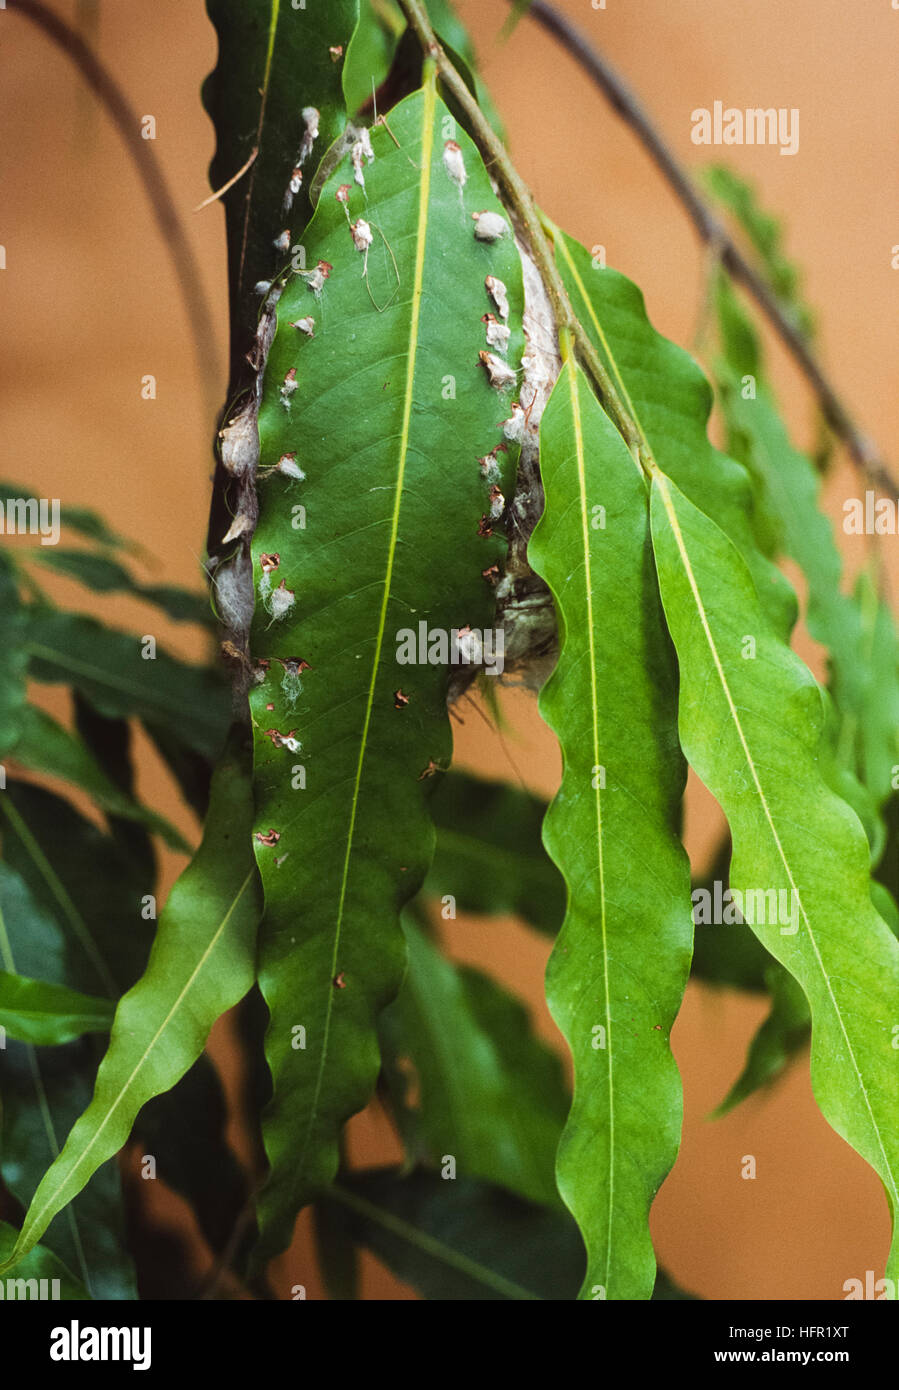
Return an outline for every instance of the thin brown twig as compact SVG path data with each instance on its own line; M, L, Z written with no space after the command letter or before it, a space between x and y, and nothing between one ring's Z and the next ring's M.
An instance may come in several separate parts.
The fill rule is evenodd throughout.
M15 0L10 9L36 25L74 64L106 111L121 136L146 193L158 227L168 249L190 324L198 373L211 417L217 414L219 385L223 368L217 353L214 320L203 286L201 268L192 248L162 167L151 143L141 138L139 118L113 76L75 29L55 13L41 0Z
M829 425L846 446L853 459L875 484L896 494L899 488L872 440L860 430L799 328L788 318L767 282L749 263L708 204L698 192L686 169L682 167L632 90L577 26L546 0L533 0L527 14L555 37L601 90L617 113L634 132L685 209L702 241L719 249L721 265L750 294L791 353L818 398Z
M219 188L210 194L193 209L194 213L198 213L223 197L248 172L258 155L260 149L256 145L250 155L241 168Z

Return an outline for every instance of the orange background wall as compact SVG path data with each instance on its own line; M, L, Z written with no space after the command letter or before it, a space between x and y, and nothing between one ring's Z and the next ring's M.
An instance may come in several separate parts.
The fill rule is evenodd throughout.
M198 586L205 531L213 422L209 404L223 395L227 316L221 209L191 210L205 195L214 134L199 102L199 85L215 60L215 39L200 0L104 0L94 40L139 113L157 117L156 147L200 261L217 328L200 382L178 291L146 201L115 132L65 58L18 15L13 0L0 17L2 108L0 241L7 248L0 372L4 387L0 474L41 494L94 507L158 558L157 577ZM609 0L603 11L582 0L560 0L635 87L685 164L725 154L734 168L757 181L766 205L788 215L790 253L805 267L808 296L820 311L822 355L858 416L887 453L899 436L895 329L898 274L890 268L891 246L899 240L899 189L894 178L898 15L885 0ZM720 1122L705 1118L739 1070L746 1044L765 1010L760 1003L691 986L673 1041L685 1082L686 1118L682 1153L653 1210L659 1257L679 1281L707 1298L840 1298L844 1280L883 1264L888 1241L887 1205L868 1166L829 1131L813 1105L803 1063L770 1096L754 1099ZM516 160L550 215L642 285L656 327L689 346L702 299L703 256L688 222L633 138L572 63L528 20L502 48L494 40L507 12L506 0L461 0ZM470 709L456 732L459 759L493 777L517 776L548 794L558 779L558 754L529 697L513 693L506 704L515 729L502 744ZM546 945L514 923L470 920L450 924L453 953L491 969L527 996L542 1035L559 1044L541 997ZM730 105L800 108L800 150L793 158L769 148L698 149L690 143L690 112L719 98ZM163 624L131 600L90 600L90 607L119 624L154 631L184 656L201 659L194 632ZM321 1293L305 1218L275 1280L280 1289L302 1281L311 1298ZM359 1164L387 1160L396 1154L382 1117L372 1111L352 1123L352 1154ZM800 438L807 438L809 397L791 362L774 346L771 369ZM141 743L141 786L146 797L194 834L162 769ZM720 822L709 796L691 786L688 810L688 847L700 860ZM363 1290L368 1298L414 1296L368 1259ZM844 464L827 485L832 515L860 486ZM97 7L83 0L55 0L58 13L88 25ZM83 592L61 581L49 587L62 602L85 605ZM139 380L147 372L158 378L158 400L141 401ZM215 1049L231 1075L227 1028L218 1029ZM757 1159L756 1181L739 1177L745 1154ZM163 1203L165 1220L185 1219L175 1199ZM800 637L801 653L821 670L814 644ZM43 691L38 698L59 712L59 694ZM182 861L167 858L167 884Z

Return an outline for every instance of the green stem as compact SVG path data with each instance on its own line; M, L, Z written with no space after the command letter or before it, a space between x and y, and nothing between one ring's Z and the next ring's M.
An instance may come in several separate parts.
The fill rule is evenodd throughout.
M508 206L514 213L545 286L560 334L565 330L570 333L577 358L594 383L601 403L634 457L649 475L655 465L637 426L622 402L609 374L575 313L555 262L551 240L530 191L515 168L508 154L461 75L441 45L420 0L399 0L399 4L426 57L434 61L442 81L469 121L474 138L489 170L501 187Z
M87 925L22 816L7 797L0 800L0 810L6 817L64 915L68 920L76 937L94 968L108 996L115 1001L119 996L120 992L93 938Z
M537 1295L455 1250L411 1224L361 1197L335 1185L328 1189L326 1196L335 1200L451 1268L509 1299L538 1301Z

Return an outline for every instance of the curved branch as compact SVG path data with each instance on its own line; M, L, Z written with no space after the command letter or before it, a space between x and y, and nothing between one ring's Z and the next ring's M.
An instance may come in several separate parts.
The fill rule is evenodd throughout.
M13 11L32 21L72 61L110 117L121 136L146 193L158 227L168 249L189 320L200 381L214 417L218 407L218 378L223 368L215 348L216 337L212 313L202 285L201 269L191 246L160 162L150 143L142 139L139 132L140 120L111 74L77 32L40 0L14 0Z
M726 271L748 291L792 354L818 398L827 421L872 482L896 496L899 490L872 440L861 432L800 331L786 316L767 283L748 262L712 210L697 191L687 171L680 164L631 89L578 28L546 0L533 0L526 13L554 36L599 87L619 116L630 126L685 209L702 241L716 248Z
M633 456L649 475L654 465L645 440L618 393L610 375L575 314L555 260L545 224L530 192L452 59L439 42L422 0L397 0L426 60L434 64L445 87L465 114L475 141L490 172L504 192L507 208L513 210L530 253L543 281L556 320L563 357L571 350L575 351L582 365L593 381L602 404Z

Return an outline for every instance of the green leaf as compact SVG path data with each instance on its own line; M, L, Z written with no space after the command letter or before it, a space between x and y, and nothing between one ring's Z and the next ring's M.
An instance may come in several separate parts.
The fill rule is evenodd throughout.
M145 974L118 1004L108 1050L101 1064L91 1104L73 1128L60 1155L41 1182L28 1210L14 1256L19 1260L40 1239L50 1220L78 1194L95 1169L125 1144L138 1111L146 1101L175 1085L202 1052L212 1023L245 994L252 984L254 937L258 918L257 879L249 848L249 777L237 735L216 771L210 812L198 853L176 883L162 915Z
M832 523L820 507L820 477L812 461L793 446L762 376L760 350L751 324L746 319L728 282L721 276L718 286L719 315L730 362L743 350L738 343L752 340L753 372L758 375L754 395L744 396L742 378L751 369L742 364L718 364L719 386L731 446L752 475L761 513L775 521L777 550L797 562L808 583L807 623L810 634L828 649L832 692L838 715L837 744L849 744L840 759L854 771L863 772L862 759L855 756L855 743L872 718L881 738L873 760L871 789L879 804L890 791L890 765L899 759L899 663L891 663L882 687L874 683L869 672L875 647L862 603L841 592L843 561L834 539ZM734 322L743 324L742 337L736 343L732 335ZM880 716L878 706L887 706Z
M575 1297L583 1274L583 1247L575 1225L565 1213L528 1202L501 1189L463 1176L449 1182L423 1169L403 1177L394 1170L384 1169L349 1175L321 1201L323 1205L336 1210L333 1220L343 1219L349 1234L386 1264L396 1276L415 1287L425 1299L467 1301L569 1300Z
M23 647L26 631L25 615L20 603L14 568L7 556L0 555L0 757L4 756L19 737L26 700L26 676L28 660Z
M26 1208L44 1172L58 1155L62 1136L89 1100L96 1070L95 1040L85 1039L48 1050L10 1041L0 1055L0 1172L7 1189ZM125 1248L123 1205L120 1178L114 1163L103 1165L71 1205L56 1218L45 1235L43 1243L78 1273L95 1298L135 1299L135 1277ZM25 974L40 973L54 983L94 978L89 962L67 961L64 931L33 897L24 881L6 863L0 863L0 931L4 936L4 960ZM104 881L96 863L91 864L95 885ZM4 839L4 851L9 853L9 836Z
M37 548L29 553L31 558L97 592L124 592L159 607L167 616L176 621L190 622L209 627L212 622L212 613L208 596L171 585L145 585L134 579L125 567L108 555L85 550L53 549Z
M512 0L512 8L502 28L500 36L501 40L508 40L516 29L521 19L527 14L531 7L532 0Z
M455 126L429 82L372 132L374 160L365 166L365 192L354 183L350 159L332 173L305 238L309 260L334 267L318 291L299 276L284 289L265 376L259 424L262 468L293 452L307 477L301 485L279 476L264 477L253 549L259 603L250 647L265 676L250 693L256 740L256 850L267 897L258 978L272 1017L266 1048L276 1091L264 1125L272 1175L260 1201L261 1257L284 1247L297 1209L336 1171L338 1128L367 1101L378 1071L375 1019L401 984L405 955L397 910L421 885L433 852L434 832L425 807L436 773L450 762L445 665L403 663L405 632L489 629L495 605L483 572L503 555L499 538L484 535L490 488L478 461L502 441L499 424L510 411L510 396L490 387L478 353L486 348L482 316L492 308L484 278L494 274L506 283L511 307L509 361L516 361L522 346L520 264L509 234L491 244L476 239L471 213L499 207L473 144L455 127L469 179L461 190L444 165L444 146ZM367 257L355 247L346 217L368 221L376 237ZM495 485L509 492L514 459L500 452ZM310 313L316 320L312 339L290 325ZM292 396L281 392L293 369L299 386ZM294 526L301 497L307 526ZM348 184L349 209L334 196Z
M556 936L565 913L565 882L545 851L541 832L547 804L543 799L503 783L488 782L467 773L451 770L442 780L429 806L438 830L436 853L422 893L438 900L451 893L460 911L488 915L514 915L546 935ZM750 931L701 926L695 930L691 977L710 985L756 992L765 991L765 970L771 963L770 955ZM726 839L704 877L694 886L711 892L715 879L727 886L731 842Z
M801 276L795 264L788 259L783 249L784 233L782 222L762 209L753 185L725 166L712 166L701 172L706 188L734 217L761 261L762 272L781 303L781 307L806 337L814 332L814 316L800 298Z
M113 550L126 550L135 555L145 556L146 554L138 543L113 531L99 514L89 509L77 507L63 506L60 510L61 530L73 530L101 547ZM24 498L31 496L31 490L23 485L0 481L0 496Z
M232 336L238 345L256 329L258 299L253 290L257 282L270 280L285 261L273 244L284 229L292 245L299 240L310 211L308 190L321 155L345 127L342 75L346 50L358 19L359 0L327 0L327 8L312 2L300 9L285 0L207 0L207 12L217 31L219 46L217 65L204 85L203 101L216 127L217 149L210 170L211 187L216 191L235 177L256 149L258 153L247 171L222 197L226 215ZM307 156L301 158L306 127L302 112L309 107L318 111L318 133ZM295 166L302 169L302 185L288 208L284 202Z
M12 973L12 961L3 951L3 941L0 935L0 957L5 967L0 973L0 1033L4 1030L11 1038L36 1045L55 1045L71 1041L87 1032L108 1032L113 1016L113 1006L110 1001L81 994L66 987L28 978Z
M150 647L145 638L113 630L85 616L33 608L29 610L26 650L31 658L30 674L37 681L69 684L81 692L102 714L115 717L135 716L171 729L180 739L209 759L218 755L229 718L230 692L220 676L207 668L184 663Z
M329 1229L370 1249L398 1277L415 1288L425 1299L447 1301L563 1301L575 1298L583 1276L583 1247L575 1225L565 1213L526 1202L488 1184L464 1178L449 1182L422 1169L407 1175L390 1169L375 1169L349 1175L316 1205L316 1212L326 1212ZM654 1300L689 1300L695 1297L681 1289L661 1270L652 1296Z
M83 992L116 998L138 978L147 956L153 929L143 910L145 897L155 886L143 878L143 866L122 845L81 816L67 801L37 786L11 783L0 800L0 827L3 833L3 852L7 865L23 880L45 919L52 924L51 941L40 945L32 933L22 931L16 946L16 969L23 974L64 983ZM49 973L48 959L59 961L60 976ZM19 930L16 910L7 916L12 929Z
M877 592L872 576L862 571L856 581L852 598L858 613L863 684L858 712L846 709L843 741L854 749L855 765L858 775L869 790L880 809L895 790L895 770L899 762L899 632L890 606Z
M777 923L751 923L753 931L799 983L809 1003L812 1020L812 1080L815 1097L829 1123L879 1172L894 1215L899 1197L899 1098L893 1042L896 1001L899 996L899 944L873 908L868 890L868 846L856 815L823 784L815 761L824 721L820 690L804 665L771 631L761 611L750 575L728 538L660 473L651 484L653 538L663 603L680 662L680 741L693 767L719 801L729 821L734 844L730 885L742 892L784 893L783 910L773 914L769 897L763 915L777 917ZM744 659L746 635L755 638L754 659ZM894 1248L889 1267L896 1274L898 1257Z
M665 633L650 549L647 493L639 469L591 392L585 377L568 359L541 420L540 449L546 508L529 546L530 565L549 583L562 633L558 666L540 695L541 714L560 739L564 764L563 782L545 820L544 843L569 884L567 916L547 970L547 999L573 1053L575 1076L574 1100L556 1165L560 1191L577 1220L588 1250L588 1270L581 1297L651 1298L656 1268L648 1227L649 1206L677 1154L681 1122L681 1088L668 1040L687 980L692 942L688 864L676 831L686 771L676 744L674 655Z
M429 806L437 828L437 850L422 891L433 897L453 896L458 910L488 915L515 915L544 934L555 935L563 919L565 907L565 884L544 848L540 832L547 804L543 799L503 783L489 782L463 772L451 771L442 780Z
M642 294L634 284L614 270L598 268L585 248L558 230L554 233L557 263L583 328L590 336L653 456L688 498L714 516L732 540L752 573L764 609L785 641L795 624L797 606L794 592L784 577L758 548L752 522L753 496L750 480L744 467L712 447L706 432L712 401L711 389L699 367L684 350L655 332L646 315Z
M714 1112L715 1117L723 1116L748 1097L777 1079L799 1050L809 1042L810 1018L808 1004L800 986L784 968L775 964L766 973L766 982L771 1000L771 1011L752 1039L742 1072Z
M899 655L893 618L863 575L864 588L851 597L841 591L843 565L830 521L820 506L820 475L813 461L793 446L763 376L763 355L759 337L725 274L718 274L716 289L719 334L725 358L716 368L730 451L749 468L757 499L756 527L760 543L773 554L786 554L799 565L807 582L807 625L812 636L828 648L831 704L819 753L819 769L829 787L853 808L864 826L874 863L881 857L885 833L880 808L890 791L892 765L899 756ZM747 1064L725 1105L749 1096L754 1086L772 1079L808 1040L808 1007L796 986L775 969L778 986L772 997L772 1009L752 1044ZM887 891L872 883L872 900L893 930L897 907Z
M361 0L359 7L359 19L348 48L344 68L343 81L347 110L351 115L357 113L371 101L373 92L379 88L390 71L399 41L406 27L405 19L393 0Z
M37 1298L40 1292L40 1280L47 1280L50 1293L61 1300L90 1300L90 1295L84 1285L76 1279L60 1259L44 1246L38 1245L22 1260L15 1265L6 1279L6 1302L12 1298ZM5 1222L0 1222L0 1261L5 1260L14 1249L17 1231ZM10 1295L9 1286L13 1279L29 1281L21 1286L17 1286L14 1295ZM54 1290L54 1281L58 1281L58 1287ZM38 1281L36 1288L32 1281Z
M409 1058L416 1071L420 1094L416 1130L417 1148L439 1166L445 1155L453 1155L460 1175L484 1178L532 1200L554 1205L558 1200L554 1174L555 1155L569 1103L560 1060L534 1035L526 1008L481 971L453 966L408 918L403 921L410 963L402 991L381 1017L381 1028L386 1056Z
M25 708L21 734L12 752L15 761L28 769L64 779L89 794L99 807L112 816L139 823L157 832L169 847L183 853L190 853L190 848L179 831L163 817L140 805L116 786L97 763L84 743L43 711L30 705Z

